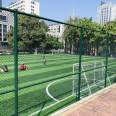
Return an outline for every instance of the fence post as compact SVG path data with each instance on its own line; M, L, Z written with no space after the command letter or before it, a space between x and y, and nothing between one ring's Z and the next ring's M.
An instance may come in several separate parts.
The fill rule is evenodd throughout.
M83 43L82 45L83 37L83 29L81 27L80 31L80 35L79 46L79 73L78 86L78 91L77 95L78 93L77 100L80 100L80 96L81 92L80 94L81 88L81 74L82 66L81 68L82 62L82 49Z
M107 32L106 43L106 54L105 58L106 56L105 63L105 82L104 87L108 86L107 85L107 78L108 74L107 76L108 66L108 61L109 49L109 34Z
M14 39L13 37L14 41L14 46L13 44L14 50L14 76L15 80L14 78L15 82L14 86L15 88L15 116L18 116L18 37L17 39L18 35L18 22L17 9L14 13L14 33L13 31Z

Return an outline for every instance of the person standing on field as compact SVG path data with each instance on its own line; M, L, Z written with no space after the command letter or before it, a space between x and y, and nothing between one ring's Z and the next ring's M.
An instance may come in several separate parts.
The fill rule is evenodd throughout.
M47 61L45 55L43 55L43 64L46 65Z

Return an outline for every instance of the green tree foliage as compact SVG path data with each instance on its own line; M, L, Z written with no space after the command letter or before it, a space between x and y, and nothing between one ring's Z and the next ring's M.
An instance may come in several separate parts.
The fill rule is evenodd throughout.
M116 20L111 22L110 22L103 26L104 30L105 30L111 33L112 35L109 35L109 41L110 39L109 48L109 54L111 55L116 54ZM112 36L113 34L115 36Z
M26 50L27 51L32 51L37 48L39 48L45 51L45 50L56 49L57 49L62 46L61 45L57 40L57 38L54 38L47 35L48 29L48 28L47 24L43 21L37 18L35 18L27 16L22 15L18 15L18 43L19 50L22 51ZM13 47L13 28L12 26L10 30L7 34L8 42L11 47Z
M107 43L107 37L109 40L109 54L111 55L116 54L116 20L112 22L110 22L103 26L100 25L95 22L92 21L92 18L89 19L87 18L80 19L76 18L72 18L67 21L68 23L76 25L83 27L88 28L83 30L83 54L88 55L105 55L106 51ZM79 44L80 32L80 28L70 27L72 26L66 26L63 36L63 37L65 41L65 52L69 51L71 53L79 53ZM106 34L106 32L108 32L112 34L113 35L110 35ZM104 33L105 31L105 34Z
M95 42L95 32L94 32L91 30L98 28L99 30L100 26L94 22L93 23L91 18L89 19L85 18L81 19L75 18L74 19L70 19L70 20L66 22L73 24L84 27L89 28L89 30L86 30L86 28L83 32L83 42L85 51L84 49L83 52L84 54L84 50L86 54L90 54L90 51L94 48L91 46L94 46ZM80 32L80 28L70 27L72 26L66 26L63 37L64 37L65 41L65 52L67 52L69 48L70 53L78 53L79 51L79 44Z
M58 39L54 37L47 35L48 29L48 25L43 21L39 19L27 16L19 15L18 16L18 40L19 50L23 50L32 51L37 48L39 48L44 52L48 51L47 50L63 48L63 43L58 42ZM71 18L66 22L75 25L77 25L82 27L89 28L83 30L83 54L88 55L92 54L96 55L104 53L104 51L106 48L106 39L108 35L104 34L104 30L106 33L107 31L111 33L116 35L116 21L111 22L106 24L107 25L102 26L92 21L92 18L87 19L89 18L78 19L77 17L75 18ZM80 28L75 27L71 26L65 26L65 29L63 34L64 44L65 44L64 47L66 53L72 53L78 54L79 52L79 48ZM110 48L109 46L110 53L116 51L114 46L116 46L116 38L115 40L116 36L112 37L114 36L109 35L110 43ZM7 34L8 42L11 47L12 47L13 43L13 26ZM99 31L94 31L97 30Z
M111 22L110 22L104 25L104 29L109 32L115 35L116 35L116 20Z
M58 38L52 37L53 36L48 36L46 39L46 49L51 50L52 49L56 49L63 48L63 44L58 41Z

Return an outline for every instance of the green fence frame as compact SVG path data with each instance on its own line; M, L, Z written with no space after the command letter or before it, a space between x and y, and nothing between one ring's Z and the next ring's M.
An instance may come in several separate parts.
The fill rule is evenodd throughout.
M77 100L80 100L80 97L81 95L80 96L81 92L80 94L81 88L81 78L82 68L81 70L82 62L82 57L83 43L83 28L80 29L80 33L79 46L79 74L78 87Z
M14 13L14 70L15 84L15 115L18 116L18 38L17 40L18 32L18 15L17 17L18 14L16 10Z
M107 85L107 78L108 66L108 62L109 50L108 51L109 45L109 37L108 39L109 35L108 33L107 35L108 37L106 39L106 43L107 45L106 50L106 54L105 58L106 56L105 65L105 82L104 87L108 86Z
M13 115L17 116L19 115L18 108L18 92L23 89L26 88L27 88L37 85L44 83L45 83L45 80L44 82L37 83L26 86L25 86L21 88L18 87L18 37L17 39L18 33L18 15L20 15L20 14L28 16L33 17L40 19L47 20L45 21L50 21L52 22L66 25L78 28L80 28L80 34L79 47L80 45L79 52L79 73L71 74L73 73L63 76L64 77L59 77L51 80L47 80L46 82L50 82L51 81L56 80L60 78L64 78L68 76L77 74L79 75L79 79L77 85L78 83L77 99L76 99L77 101L80 100L81 92L80 94L81 88L81 75L83 72L81 68L82 62L82 58L83 42L83 31L86 30L90 30L92 29L88 29L90 28L83 27L76 25L66 23L51 19L38 16L30 14L25 13L15 10L8 9L6 8L0 7L0 10L2 10L10 12L14 14L14 43L13 41L14 45L14 73L15 83L14 87L15 89L8 91L0 93L0 95L12 92L14 92L15 96L15 114ZM107 45L106 49L105 64L105 68L104 87L107 87L107 81L108 65L108 58L109 54L108 50L109 46L109 38L108 39L107 37L107 41L106 43ZM105 32L103 33L108 35L108 36L109 37L109 35L112 35L111 33ZM101 32L97 30L96 30L91 30L97 32ZM100 67L99 67L97 68L102 68ZM89 70L94 70L92 69L91 69Z

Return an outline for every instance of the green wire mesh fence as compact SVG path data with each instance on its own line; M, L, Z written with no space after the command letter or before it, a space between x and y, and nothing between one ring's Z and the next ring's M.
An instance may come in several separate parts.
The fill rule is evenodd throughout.
M116 36L104 31L99 31L94 29L90 29L82 26L78 26L77 23L70 23L71 19L70 19L69 23L66 23L45 18L34 15L23 13L16 10L12 10L4 8L0 8L2 10L1 15L6 17L6 21L2 21L0 24L0 39L1 43L0 66L0 116L19 115L47 115L65 106L66 106L94 93L99 90L116 82L116 78Z

